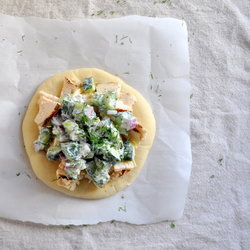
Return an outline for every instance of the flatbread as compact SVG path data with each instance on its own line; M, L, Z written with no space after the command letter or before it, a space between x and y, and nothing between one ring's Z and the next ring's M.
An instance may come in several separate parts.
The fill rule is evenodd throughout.
M67 195L88 199L100 199L114 194L130 185L136 178L143 166L153 142L155 134L155 120L150 105L138 91L126 84L119 78L104 71L93 68L83 68L60 73L53 76L44 82L39 86L30 102L25 115L22 126L24 144L33 170L37 177L43 182L50 187ZM89 183L88 179L83 179L74 191L70 191L57 185L55 181L52 180L56 178L56 170L59 164L59 162L48 161L44 152L35 152L33 146L33 142L37 139L39 131L34 119L38 112L38 105L39 91L44 91L48 93L59 97L62 89L64 78L67 77L78 83L82 82L83 79L92 76L97 83L108 83L112 82L121 84L122 88L122 92L134 94L137 100L133 107L133 114L137 117L139 121L147 131L147 136L135 150L135 161L137 166L129 172L118 178L110 181L104 188L97 188L93 183Z

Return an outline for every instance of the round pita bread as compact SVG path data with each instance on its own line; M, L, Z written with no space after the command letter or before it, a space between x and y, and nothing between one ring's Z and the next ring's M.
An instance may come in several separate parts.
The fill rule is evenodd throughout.
M37 177L48 186L65 194L76 197L88 199L100 199L114 194L128 186L134 181L141 170L147 157L149 151L152 145L155 134L155 120L150 106L140 93L133 88L126 84L119 78L104 71L93 68L83 68L60 73L53 76L41 84L35 93L29 104L24 118L22 127L24 143L32 168ZM57 185L55 181L52 180L56 178L56 170L59 164L59 162L48 161L44 152L35 152L33 146L33 142L37 139L39 131L34 119L38 112L38 105L39 91L43 91L56 96L60 96L64 78L67 77L77 82L82 82L83 79L92 76L96 81L94 82L105 83L116 82L122 85L121 91L127 93L131 93L137 98L137 102L133 105L133 113L142 125L147 131L146 137L135 150L135 157L136 167L129 172L118 178L110 181L104 188L97 188L93 183L89 183L88 179L83 179L74 191L70 191Z

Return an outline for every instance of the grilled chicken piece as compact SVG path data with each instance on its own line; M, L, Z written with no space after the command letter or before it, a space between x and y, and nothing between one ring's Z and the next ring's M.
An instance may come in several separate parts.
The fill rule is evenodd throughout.
M79 182L80 181L73 180L69 180L66 178L59 178L56 183L57 183L58 186L61 186L71 191L74 191L75 190L77 185Z
M120 177L129 172L132 168L136 167L135 162L133 161L125 161L117 163L110 169L109 173L112 179L114 179Z
M100 83L96 85L96 92L104 94L110 91L115 92L117 96L117 98L120 94L121 87L120 84L116 83Z
M68 178L66 172L64 170L64 163L62 166L60 162L59 168L56 170L56 176L57 178L64 177Z
M133 105L137 100L135 96L129 93L120 93L120 98L118 98L122 101L123 101L124 104L129 106L133 106Z
M68 178L67 174L64 169L65 165L65 161L62 160L59 165L57 170L56 170L57 184L59 186L61 186L71 191L74 191L76 187L80 182L79 181L83 179L85 175L85 172L83 171L82 170L79 176L78 175L78 180L73 180Z
M110 175L112 179L114 179L118 178L122 176L130 171L130 169L125 169L127 170L123 170L116 172L115 171L111 172L111 173Z
M79 181L75 180L72 180L68 179L66 172L65 173L64 168L65 164L64 161L60 161L62 162L60 163L57 170L56 171L57 182L56 182L58 186L61 186L71 191L74 191L77 185L78 183L79 185Z
M39 93L41 97L40 98L43 96L44 96L53 101L58 102L59 100L60 99L56 96L49 94L48 93L43 91L39 91Z
M135 128L129 131L128 136L129 141L134 144L137 145L146 137L146 133L147 133L146 129L145 129L139 124L137 124Z
M40 127L41 127L59 110L60 104L57 102L50 99L44 95L43 94L40 98L38 103L39 107L39 111L34 120L36 124Z
M61 96L63 96L65 94L80 94L80 89L74 82L69 79L70 78L65 77L63 87L61 92Z
M134 95L127 93L120 93L119 99L117 101L116 106L116 110L123 111L128 111L132 112L133 110L132 105L133 107L133 105L136 101L136 97Z
M62 160L59 165L58 168L64 170L65 164L66 163Z
M121 171L122 170L129 170L135 167L135 165L134 161L122 161L124 162L119 162L114 165L114 171L117 172Z

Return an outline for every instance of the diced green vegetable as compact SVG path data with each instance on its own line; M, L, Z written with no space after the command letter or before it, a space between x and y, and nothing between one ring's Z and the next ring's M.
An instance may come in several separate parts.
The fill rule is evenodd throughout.
M86 105L83 109L82 123L83 122L91 123L91 121L97 118L96 114L92 106L88 105Z
M101 126L101 122L99 122L97 126L93 126L89 127L88 131L90 136L90 140L94 142L97 142L108 133L108 128L104 126Z
M94 141L94 142L98 141L98 143L100 138L101 140L101 141L105 138L114 143L119 144L120 141L121 143L121 138L119 133L118 131L110 120L109 118L106 118L101 121L95 126L89 128L88 130L90 135L90 139Z
M100 106L105 109L108 110L110 110L115 109L116 105L117 97L116 98L116 93L111 91L108 91L108 92L104 94L100 93L95 93L92 100L92 104L96 106Z
M103 103L103 107L108 110L115 109L116 105L117 97L116 98L116 93L111 91L107 92L104 96Z
M91 178L93 182L97 187L101 187L106 184L109 180L110 178L109 174L109 170L112 165L109 163L105 161L101 160L96 157L95 156L95 160L88 164L88 166L86 170L88 174Z
M81 102L76 102L75 104L74 111L75 109L77 114L77 110L79 112L81 112L84 107L85 103Z
M133 129L136 125L137 123L137 119L133 116L131 112L125 111L123 112L119 112L115 115L111 116L111 118L114 123L116 127L119 131L122 134L127 135L129 130Z
M81 159L80 160L74 161L66 161L64 169L68 176L73 179L76 180L80 179L79 178L80 172L86 168L86 164L85 160Z
M94 156L94 151L91 151L83 158L88 159L92 159Z
M109 170L107 169L101 169L100 171L96 171L91 177L92 177L92 180L95 185L100 188L101 187L107 184L110 178L109 174Z
M62 124L65 129L65 130L69 136L70 140L75 141L81 141L86 140L86 134L84 130L79 128L79 125L75 122L71 120L67 120L62 123Z
M102 106L104 97L104 94L99 93L95 92L97 93L94 93L92 100L92 104L95 106Z
M77 129L79 130L72 131L69 135L71 140L74 141L86 141L86 138L87 136L84 130L82 129Z
M92 178L93 183L98 187L100 188L101 187L107 184L110 178L109 173L108 175L108 170L104 169L104 170L99 171L101 172L96 172L95 174L91 176Z
M90 92L94 92L95 90L95 85L93 77L88 77L90 78L85 78L83 81L83 91L88 93Z
M67 159L71 161L75 161L80 159L81 158L81 154L80 153L81 147L79 143L73 142L64 142L66 143L61 143L61 147L62 151Z
M92 158L90 153L91 153L91 149L89 144L87 143L81 143L81 147L80 152L83 158L87 157Z
M60 159L59 155L61 151L61 149L60 144L55 144L57 145L51 145L48 149L46 155L48 160L53 161L58 161Z
M53 126L52 133L52 134L56 136L56 139L60 142L65 142L70 140L69 136L64 131L60 126Z
M86 165L86 170L87 174L91 177L94 173L96 169L96 165L94 160L87 162Z
M114 147L110 142L106 140L101 143L94 146L94 150L96 154L97 155L102 156L104 160L105 160L114 164L119 161L121 160L121 150L117 148Z
M62 123L62 124L68 134L69 134L75 130L78 130L79 128L78 124L71 120L67 120Z
M97 157L94 158L95 162L96 166L97 166L96 170L99 171L104 169L108 169L109 170L112 165L112 164L106 161L104 161L100 159Z
M43 128L39 131L39 135L37 140L35 141L34 142L34 148L36 152L41 151L39 150L44 150L49 144L52 138L51 128L45 127L47 128Z
M78 122L82 121L83 111L83 109L86 104L82 102L76 102L73 110L72 114L74 118L74 120L76 120Z
M134 160L135 150L132 144L128 141L127 141L122 145L124 146L123 151L123 155L122 160L126 161L130 161Z
M106 147L104 147L103 152L103 157L104 159L113 163L117 162L121 160L121 151L118 149L109 144L106 144Z
M60 101L62 106L61 105L61 110L62 116L68 118L72 118L72 114L75 106L75 104L74 100L72 96L68 94L67 94L63 96Z

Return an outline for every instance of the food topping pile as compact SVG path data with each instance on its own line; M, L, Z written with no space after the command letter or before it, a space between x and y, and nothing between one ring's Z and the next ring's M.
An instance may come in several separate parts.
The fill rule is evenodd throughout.
M131 94L121 92L121 86L117 83L96 83L93 77L89 77L84 79L81 84L77 84L68 78L65 78L60 98L40 90L40 97L38 103L39 107L39 111L35 119L39 129L38 139L34 141L34 148L36 152L41 151L45 151L48 161L58 161L58 168L56 171L56 181L59 186L62 186L73 192L83 178L86 178L100 188L107 184L111 179L118 178L136 167L134 159L135 155L135 148L146 135L145 129L138 123L138 119L133 114L133 106L137 99Z

